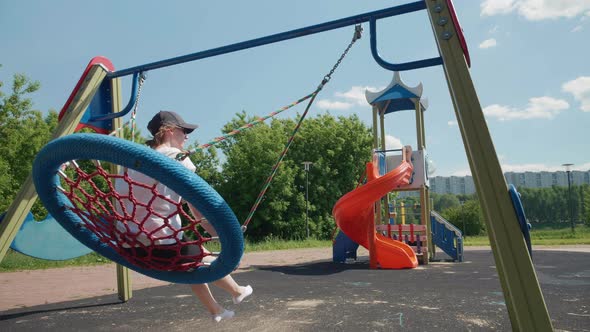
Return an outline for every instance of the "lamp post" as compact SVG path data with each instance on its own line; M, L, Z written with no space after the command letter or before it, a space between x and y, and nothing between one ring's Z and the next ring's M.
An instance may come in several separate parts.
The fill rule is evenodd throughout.
M306 216L305 221L306 233L306 237L309 238L309 233L308 214L308 205L309 199L308 195L309 193L308 188L309 182L308 178L310 167L313 163L308 161L306 161L302 163L304 165L304 169L306 173L306 195L305 193L306 201Z
M575 230L573 212L572 198L571 185L571 167L574 164L570 163L562 164L565 167L567 175L568 189L568 204L569 216L571 227L572 232L576 231Z

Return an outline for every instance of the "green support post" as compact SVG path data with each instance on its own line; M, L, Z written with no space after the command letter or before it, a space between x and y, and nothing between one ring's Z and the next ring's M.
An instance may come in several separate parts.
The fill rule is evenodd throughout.
M436 42L444 63L444 70L459 126L486 224L500 282L503 289L506 304L514 331L553 331L552 325L536 274L518 223L517 216L509 196L507 186L469 71L453 20L448 5L450 1L440 0L425 0L429 17Z

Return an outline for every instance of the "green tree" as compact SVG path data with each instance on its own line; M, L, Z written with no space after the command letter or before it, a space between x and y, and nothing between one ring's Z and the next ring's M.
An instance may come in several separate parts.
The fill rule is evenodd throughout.
M209 147L208 149L202 150L198 150L194 153L190 155L190 158L197 168L196 173L214 188L219 187L222 181L220 170L220 162L217 153L217 149L214 147ZM195 142L187 148L193 149L199 146L199 142Z
M464 235L480 235L485 234L485 225L478 200L467 200L462 206L449 208L441 213L443 217L465 233Z
M582 214L581 219L586 226L590 225L590 185L586 184L585 184L579 188L581 188L581 208Z
M135 130L132 130L132 128L128 126L124 126L122 130L123 132L121 136L122 136L122 138L139 144L143 144L147 141L146 140L142 135L141 130L135 128Z
M240 221L244 222L264 183L284 146L283 142L286 131L283 121L273 120L271 125L264 123L227 140L221 147L226 157L226 161L223 167L223 181L219 187L219 192L231 206ZM282 216L289 206L289 199L292 194L293 178L290 167L287 160L276 175L264 198L260 208L249 226L248 234L254 238L261 238L267 236L287 237L286 221ZM243 114L237 114L237 118L225 126L225 133L253 119Z
M6 94L0 90L0 211L5 211L11 203L20 187L31 172L33 160L38 151L46 144L57 124L57 115L56 111L50 111L44 118L41 112L33 109L33 103L30 95L40 88L40 82L32 81L22 73L14 75L10 93ZM39 217L47 213L38 201L33 208L34 214ZM0 89L4 84L0 82Z
M434 202L433 207L435 211L437 211L441 212L449 208L459 207L460 205L460 201L457 195L449 194L444 194L440 195L434 194L432 196Z
M370 160L371 133L356 116L336 118L328 114L308 118L303 124L254 217L247 234L254 239L261 239L272 236L288 239L296 239L305 237L305 197L306 175L301 164L305 161L313 162L309 175L309 224L311 235L320 238L330 238L334 229L331 211L336 200L356 186L366 161ZM244 221L297 123L292 120L276 119L267 124L261 124L249 130L228 139L220 145L226 159L222 172L223 180L219 187L219 191L226 199L240 220ZM224 132L228 132L254 119L242 111L224 127Z
M309 172L309 195L310 209L309 216L311 233L317 237L326 239L330 238L334 230L335 226L332 216L332 208L338 199L356 187L364 175L366 163L371 160L372 132L356 115L335 117L328 113L307 120L303 125L299 136L288 155L297 169L297 175L295 183L298 189L297 193L299 202L305 202L305 174L302 162L307 161L314 162ZM305 204L298 204L299 209L296 213L304 218L305 214Z

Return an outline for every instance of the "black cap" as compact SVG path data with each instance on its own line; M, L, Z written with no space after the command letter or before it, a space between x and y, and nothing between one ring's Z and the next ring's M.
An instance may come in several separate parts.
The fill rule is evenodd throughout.
M191 133L194 129L198 128L198 125L186 123L179 114L172 111L160 111L150 120L147 127L153 136L157 133L162 125L171 125L179 127L185 129L186 133Z

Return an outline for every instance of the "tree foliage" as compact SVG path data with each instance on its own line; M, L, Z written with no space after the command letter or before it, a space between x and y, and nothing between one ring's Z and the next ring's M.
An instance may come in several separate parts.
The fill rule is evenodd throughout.
M549 188L519 188L523 204L527 218L532 224L539 223L570 223L572 218L575 222L581 222L583 218L582 204L584 195L584 189L574 185L571 189L571 201L570 198L570 191L567 187L553 186ZM570 211L572 215L570 220Z
M449 208L458 207L461 205L460 200L458 196L453 194L434 194L434 193L430 196L433 200L433 209L436 211L441 211L445 210Z
M553 186L548 188L519 188L522 203L527 219L533 226L555 226L570 227L572 219L575 224L581 223L590 224L590 185L585 184L581 186L572 186L570 191L568 187ZM468 235L476 235L485 233L485 225L481 216L479 205L476 196L456 195L457 201L465 203L461 206L443 203L454 201L451 197L442 198L448 196L455 196L450 194L444 195L433 195L435 210L439 211L446 219L462 230L464 225Z
M56 111L51 111L45 116L39 111L33 109L33 102L30 95L40 88L40 82L31 80L23 74L17 74L13 76L13 81L9 94L0 90L0 211L5 211L11 203L19 189L30 173L32 168L32 163L36 154L49 139L57 124L57 115ZM38 201L33 208L34 213L38 218L46 213ZM0 81L0 89L4 84Z
M450 207L442 212L442 216L453 224L463 232L466 236L470 235L472 236L485 234L486 230L480 206L478 201L474 199L463 202L465 203L463 205Z
M370 128L363 124L356 115L336 117L328 113L305 119L287 154L255 213L246 235L255 241L271 237L286 239L306 238L306 219L312 238L327 239L331 237L335 227L331 212L336 201L345 194L355 188L364 175L365 163L371 159L372 135ZM226 139L215 148L200 150L190 156L197 167L197 173L223 196L232 208L240 221L244 222L298 122L293 119L274 119ZM21 74L16 74L8 92L3 91L4 83L0 80L0 213L6 210L30 172L35 155L50 138L57 124L57 113L52 110L44 113L33 109L32 94L40 88L40 84ZM578 222L590 223L590 185L572 186L571 191L567 187L535 188L519 188L527 217L533 225ZM434 209L469 235L478 235L486 232L476 195L437 195L432 193ZM257 118L240 111L221 130L227 133ZM145 140L138 129L133 135L127 127L122 134L127 138L142 144ZM38 201L32 209L37 219L47 213ZM408 211L412 212L417 201L410 197L404 199ZM308 173L304 169L303 162L313 162ZM413 213L409 213L407 222L413 222ZM195 141L189 148L199 146ZM306 201L306 188L310 196Z
M354 188L365 167L365 162L370 160L371 132L356 116L346 117L333 117L329 113L305 120L263 199L251 223L247 234L255 240L273 236L288 239L304 238L306 233L305 222L306 209L305 190L307 184L309 189L308 222L311 235L318 238L330 238L334 229L334 224L331 214L331 209L338 198ZM285 146L296 125L295 120L285 119L274 119L269 124L264 123L229 139L220 146L226 158L222 172L223 180L218 189L228 202L240 220L244 221ZM224 131L228 132L254 119L242 111L224 127ZM305 160L313 163L307 175L302 164Z

